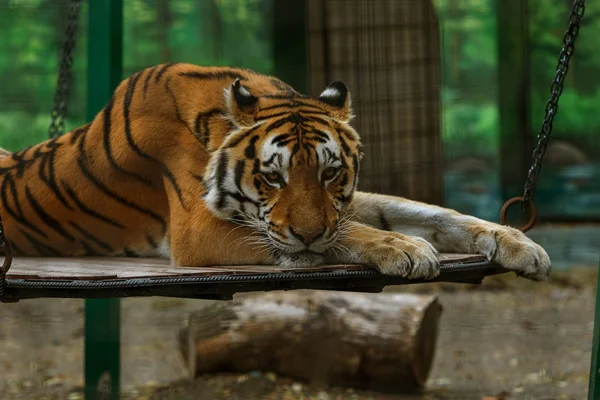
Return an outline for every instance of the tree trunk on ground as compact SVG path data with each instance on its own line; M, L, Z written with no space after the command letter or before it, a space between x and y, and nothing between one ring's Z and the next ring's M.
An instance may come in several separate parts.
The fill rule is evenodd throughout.
M432 363L438 332L439 319L442 309L435 296L421 296L406 294L372 294L302 290L290 292L275 292L248 296L228 302L213 303L193 313L180 333L181 350L192 378L203 373L228 372L271 371L284 376L314 383L322 383L385 391L409 391L421 388L426 382Z

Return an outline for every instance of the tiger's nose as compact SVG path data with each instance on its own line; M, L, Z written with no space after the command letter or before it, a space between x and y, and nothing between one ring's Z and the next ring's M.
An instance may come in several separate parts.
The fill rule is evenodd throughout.
M290 226L289 229L290 233L297 238L303 243L308 246L325 233L326 228L311 230L311 231L300 229L295 229Z

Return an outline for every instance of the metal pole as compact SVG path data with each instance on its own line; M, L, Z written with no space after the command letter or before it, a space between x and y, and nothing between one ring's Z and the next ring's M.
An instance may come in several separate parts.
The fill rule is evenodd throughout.
M600 267L599 265L598 276L598 280L596 294L594 325L590 372L588 398L590 400L595 400L600 399Z
M89 0L88 15L89 22L88 33L87 116L89 122L103 108L122 79L122 27L123 23L122 0ZM85 400L119 400L120 376L120 299L85 299L85 341L84 348L85 388Z
M274 67L274 75L286 82L301 93L306 94L308 89L308 64L307 60L308 56L307 39L307 0L296 0L292 1L273 1L273 45Z

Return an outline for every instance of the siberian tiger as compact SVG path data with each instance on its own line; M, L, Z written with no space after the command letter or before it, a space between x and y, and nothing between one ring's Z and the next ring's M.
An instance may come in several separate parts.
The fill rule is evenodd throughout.
M102 111L87 125L18 152L0 155L0 209L7 237L18 256L156 256L170 258L173 265L198 266L248 264L274 264L299 268L327 263L364 263L386 274L429 279L439 274L438 252L480 253L518 274L534 280L546 280L552 267L547 253L520 231L462 214L455 211L402 198L356 191L362 147L358 133L352 128L351 95L343 82L332 82L318 97L304 96L280 80L248 70L172 63L142 70L121 83Z

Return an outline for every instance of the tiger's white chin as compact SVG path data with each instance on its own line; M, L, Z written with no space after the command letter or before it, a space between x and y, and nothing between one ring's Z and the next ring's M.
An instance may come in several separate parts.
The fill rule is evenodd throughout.
M304 268L317 266L323 264L325 261L325 257L320 254L308 251L299 251L301 252L289 253L284 253L280 255L277 260L277 265L283 268Z

